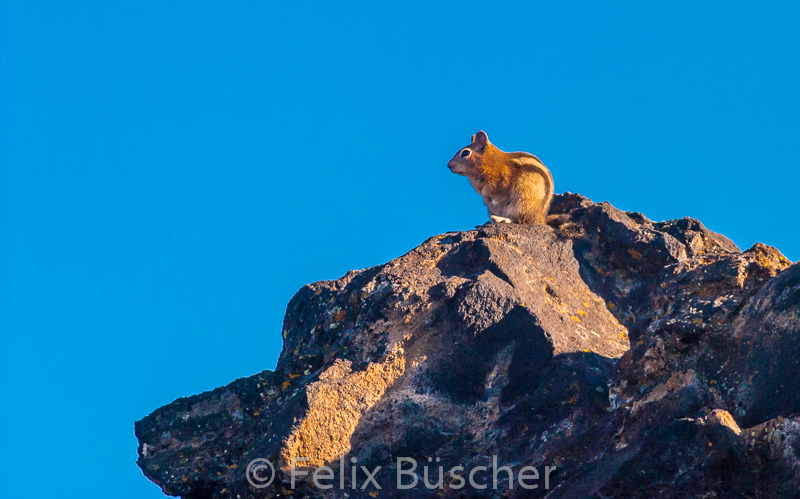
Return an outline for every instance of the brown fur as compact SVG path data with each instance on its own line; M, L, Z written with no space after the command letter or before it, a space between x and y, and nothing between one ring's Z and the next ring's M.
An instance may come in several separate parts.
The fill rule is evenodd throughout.
M472 137L472 144L458 151L448 164L451 171L467 177L474 188L483 198L493 220L535 225L548 223L547 215L554 191L552 175L542 162L534 155L523 152L503 152L488 141L487 135L482 130Z

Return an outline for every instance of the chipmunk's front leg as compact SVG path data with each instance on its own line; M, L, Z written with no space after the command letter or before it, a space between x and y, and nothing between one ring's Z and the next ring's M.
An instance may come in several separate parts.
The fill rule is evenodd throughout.
M513 223L511 219L509 218L494 215L490 215L491 220L495 223Z

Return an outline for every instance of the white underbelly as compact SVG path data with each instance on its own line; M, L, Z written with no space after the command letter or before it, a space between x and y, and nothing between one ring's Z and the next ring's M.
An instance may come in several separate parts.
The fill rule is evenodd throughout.
M502 198L493 198L488 196L484 196L484 200L487 207L489 211L490 215L500 216L501 217L509 217L512 215L509 200Z

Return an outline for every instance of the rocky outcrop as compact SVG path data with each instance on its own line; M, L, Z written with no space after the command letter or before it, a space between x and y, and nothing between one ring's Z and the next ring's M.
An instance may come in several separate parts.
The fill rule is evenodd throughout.
M569 215L569 222L557 227L498 224L433 237L405 255L386 264L303 287L289 303L284 321L283 348L276 368L193 397L178 399L136 423L140 467L165 493L191 499L267 497L351 497L772 498L800 497L800 386L793 380L800 372L800 270L775 249L758 243L743 253L729 240L690 218L659 223L570 193L557 197L550 211ZM310 471L292 484L292 461L297 469Z

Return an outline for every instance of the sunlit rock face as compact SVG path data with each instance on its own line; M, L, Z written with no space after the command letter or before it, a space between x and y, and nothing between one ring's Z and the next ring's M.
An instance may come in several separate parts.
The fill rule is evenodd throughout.
M800 270L773 248L759 244L742 253L731 241L690 218L659 223L570 193L557 196L550 212L570 215L560 227L496 224L432 237L410 252L386 264L304 286L288 304L283 330L283 348L277 367L196 396L179 399L136 423L140 468L167 494L189 498L326 497L525 497L574 498L730 497L775 498L800 497L800 383ZM292 484L292 461L299 473Z

